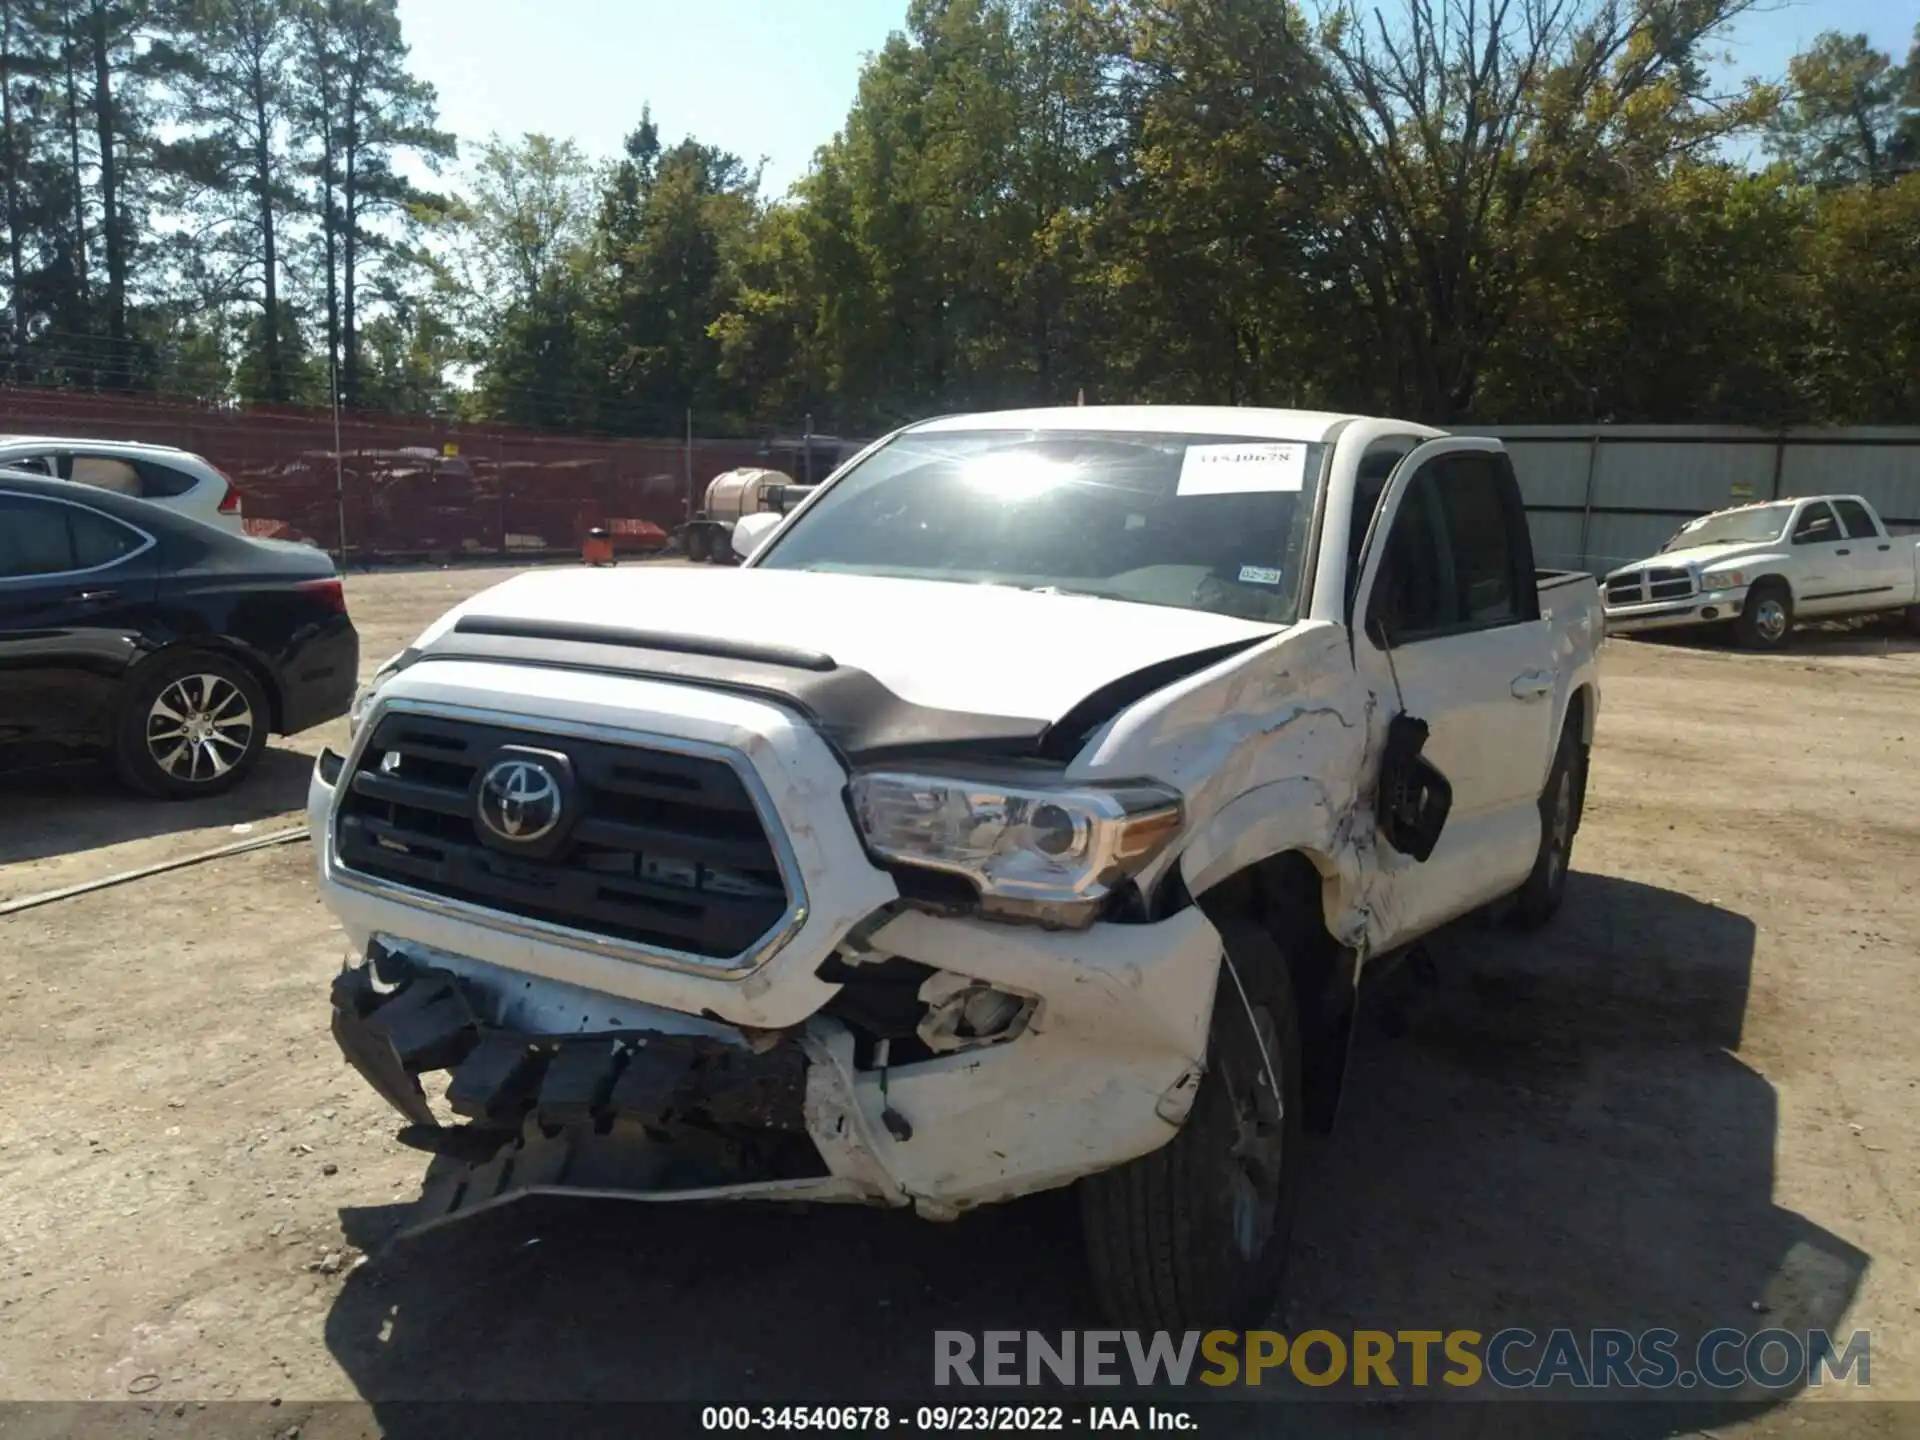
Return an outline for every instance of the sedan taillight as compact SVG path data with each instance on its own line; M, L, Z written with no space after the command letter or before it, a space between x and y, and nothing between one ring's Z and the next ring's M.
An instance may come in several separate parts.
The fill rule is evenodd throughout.
M342 581L338 578L326 578L301 582L298 587L301 592L315 598L333 613L346 614L347 608Z

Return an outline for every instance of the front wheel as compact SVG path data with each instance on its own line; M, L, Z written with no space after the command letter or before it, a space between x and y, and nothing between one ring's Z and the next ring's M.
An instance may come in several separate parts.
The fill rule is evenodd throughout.
M267 742L270 718L266 697L254 675L235 659L209 652L197 652L160 663L133 678L123 697L116 730L114 757L116 771L127 785L163 799L190 799L220 794L240 783L258 762Z
M1755 586L1748 596L1741 613L1734 621L1735 634L1744 648L1763 651L1783 649L1791 633L1794 615L1793 599L1790 590L1776 581L1766 581Z
M1103 1311L1116 1326L1144 1330L1238 1329L1257 1322L1272 1310L1283 1281L1298 1187L1302 1100L1299 1026L1284 958L1268 934L1248 921L1221 925L1227 956L1218 977L1205 1070L1190 1112L1174 1139L1156 1151L1080 1182L1082 1225L1094 1290Z
M687 558L694 563L706 563L710 556L711 537L703 526L689 531L686 542Z

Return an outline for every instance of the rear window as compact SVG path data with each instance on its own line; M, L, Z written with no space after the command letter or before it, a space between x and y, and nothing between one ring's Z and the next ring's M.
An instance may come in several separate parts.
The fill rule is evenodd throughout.
M196 477L177 468L149 461L138 461L136 465L143 487L142 496L149 499L175 497L186 493L197 485Z
M1843 499L1833 502L1848 537L1854 539L1877 538L1878 532L1870 514L1861 502Z
M120 458L77 454L71 458L69 476L72 481L140 499L145 491L142 478L135 463Z
M0 578L22 578L89 570L109 565L139 550L145 541L137 531L95 511L35 497L0 494Z

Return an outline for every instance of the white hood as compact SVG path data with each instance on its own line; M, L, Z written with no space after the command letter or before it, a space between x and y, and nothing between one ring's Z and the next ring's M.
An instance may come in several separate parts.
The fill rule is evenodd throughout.
M1659 553L1618 568L1610 574L1662 567L1683 567L1689 565L1706 570L1719 561L1740 559L1750 555L1769 553L1777 548L1777 542L1770 540L1711 543Z
M789 571L649 567L623 570L566 569L528 572L472 597L434 623L417 643L428 644L465 615L615 625L691 638L746 642L816 651L862 671L911 704L944 710L1055 719L1099 687L1148 665L1234 642L1260 640L1282 627L1196 611L1077 596L1041 594L997 586Z

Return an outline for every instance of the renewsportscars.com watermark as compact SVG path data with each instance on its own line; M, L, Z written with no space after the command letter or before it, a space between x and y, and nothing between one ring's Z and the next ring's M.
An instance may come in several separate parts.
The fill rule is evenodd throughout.
M1476 1330L1309 1330L1290 1335L1275 1331L1139 1332L935 1331L934 1378L936 1386L1138 1385L1258 1386L1270 1382L1371 1390L1491 1387L1534 1391L1800 1389L1834 1382L1869 1387L1871 1333L1857 1330L1838 1342L1826 1331L1715 1329L1689 1345L1672 1329L1553 1329L1541 1334L1515 1326L1486 1335Z

